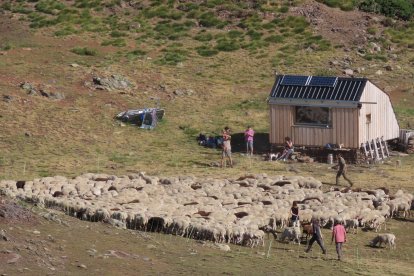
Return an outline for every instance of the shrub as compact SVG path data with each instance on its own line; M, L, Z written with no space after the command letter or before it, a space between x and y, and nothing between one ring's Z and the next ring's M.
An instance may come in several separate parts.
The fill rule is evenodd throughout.
M220 51L224 51L228 52L233 51L240 49L240 45L237 41L233 40L225 39L221 39L217 41L216 49Z
M186 51L181 49L181 47L174 47L174 45L171 45L170 47L163 50L164 54L163 53L162 57L157 60L157 63L163 65L177 65L177 64L186 60L187 53Z
M227 22L223 21L222 21L215 16L214 13L210 12L206 12L201 15L200 18L199 22L201 26L209 28L213 27L222 28L227 25Z
M280 35L273 35L266 37L264 40L268 42L275 43L282 43L284 41L284 37Z
M137 50L132 51L126 54L127 58L131 59L141 57L145 55L146 53L146 51L139 49L135 49Z
M78 47L71 49L71 53L72 52L79 55L86 56L95 56L97 55L97 51L95 49L91 49L86 47Z
M210 33L205 32L201 32L197 34L194 38L196 40L205 42L206 41L211 41L213 39L213 35Z
M199 55L204 57L208 57L213 56L219 53L220 52L216 49L212 48L208 45L204 45L204 46L197 47L196 50Z
M103 46L107 46L111 45L117 47L122 47L126 46L126 42L125 39L121 38L117 38L115 39L105 40L100 44Z

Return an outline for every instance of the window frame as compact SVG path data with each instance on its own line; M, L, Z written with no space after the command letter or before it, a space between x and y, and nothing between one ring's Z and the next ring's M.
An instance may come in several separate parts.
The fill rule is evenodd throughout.
M315 106L299 105L295 105L294 108L294 126L303 127L311 127L328 128L332 128L332 109L331 107L321 106ZM326 109L328 113L328 119L326 123L312 123L298 122L297 113L299 108L303 107L310 108L315 108Z

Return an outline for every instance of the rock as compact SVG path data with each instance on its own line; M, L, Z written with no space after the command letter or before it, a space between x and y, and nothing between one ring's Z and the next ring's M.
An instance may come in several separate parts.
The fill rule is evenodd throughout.
M183 90L179 89L177 89L173 92L176 96L180 96L184 95L184 94Z
M64 94L59 92L49 92L43 89L39 90L39 92L40 92L42 96L52 99L61 100L65 98Z
M387 65L383 67L386 69L384 70L389 71L393 71L393 67L391 65Z
M3 241L7 241L11 240L7 237L5 230L1 229L0 232L0 239L5 240Z
M216 244L216 247L222 251L228 252L232 250L231 249L229 245L225 244Z
M359 67L356 69L357 73L361 73L366 70L365 69L364 67L363 67Z
M150 245L147 245L147 249L155 249L156 247L156 246L152 244L148 244Z
M133 85L130 81L123 77L119 75L111 75L110 77L106 78L97 77L93 77L93 83L96 87L95 86L96 89L112 91L110 90L123 90L128 89L133 87Z
M12 264L17 262L21 257L22 256L18 254L13 252L8 253L13 257L11 259L7 260L7 264Z
M78 267L80 268L87 269L87 266L83 264L79 264Z
M24 82L20 84L20 87L25 90L28 91L29 91L35 88L32 86L33 85L27 82Z
M354 74L353 70L351 69L346 69L343 71L345 75L349 76L353 76Z
M14 99L14 97L9 95L3 95L3 101L7 103L9 103L13 101Z
M76 68L80 66L80 65L76 63L73 63L69 65L72 66L70 67Z
M35 231L34 229L33 234L38 235L40 234L40 231L36 230Z
M381 75L384 73L380 70L379 70L374 73L377 75Z
M122 229L126 229L127 227L126 228L126 223L116 219L110 218L109 220L108 218L108 223L115 227L118 227Z
M33 135L29 132L25 132L25 136L27 137L31 137Z
M370 44L371 48L374 52L379 52L381 51L381 47L376 43L375 42L371 42Z

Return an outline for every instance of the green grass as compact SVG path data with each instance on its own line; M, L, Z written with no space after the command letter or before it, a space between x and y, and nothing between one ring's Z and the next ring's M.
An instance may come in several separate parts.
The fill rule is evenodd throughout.
M71 53L72 52L79 55L86 56L96 56L98 53L96 49L86 48L88 47L77 47L72 49L71 48Z

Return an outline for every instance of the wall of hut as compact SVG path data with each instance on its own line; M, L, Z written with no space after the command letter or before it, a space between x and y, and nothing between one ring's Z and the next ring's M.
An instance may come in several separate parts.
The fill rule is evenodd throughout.
M399 137L399 126L390 100L389 96L373 84L368 81L363 92L360 100L363 104L359 112L359 142L360 144L383 136L385 140L390 140Z
M286 136L291 137L295 145L299 146L322 147L329 143L338 144L342 144L347 148L359 148L360 144L358 139L359 135L358 130L358 108L331 108L331 113L332 127L313 126L295 125L295 106L270 104L270 131L269 135L271 144L283 144Z

